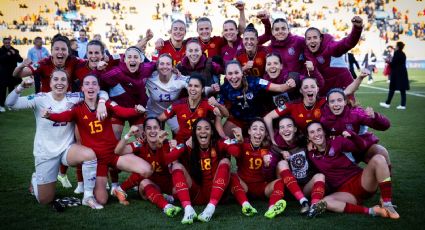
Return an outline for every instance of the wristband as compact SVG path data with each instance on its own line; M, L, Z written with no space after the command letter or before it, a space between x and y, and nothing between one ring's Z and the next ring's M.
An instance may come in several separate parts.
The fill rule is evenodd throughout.
M104 99L99 99L98 103L106 103L106 100Z
M124 136L124 140L127 141L131 138L130 137L128 133Z
M16 88L17 93L19 93L23 91L24 89L24 88L20 83Z

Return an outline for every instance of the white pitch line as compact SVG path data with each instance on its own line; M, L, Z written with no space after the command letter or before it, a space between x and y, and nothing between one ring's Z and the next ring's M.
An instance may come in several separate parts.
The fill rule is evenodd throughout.
M360 86L368 88L375 89L387 92L390 90L384 88L367 85L363 85L364 84L360 85ZM425 95L416 93L413 93L406 91L406 94L409 95L420 97L421 97L425 98Z

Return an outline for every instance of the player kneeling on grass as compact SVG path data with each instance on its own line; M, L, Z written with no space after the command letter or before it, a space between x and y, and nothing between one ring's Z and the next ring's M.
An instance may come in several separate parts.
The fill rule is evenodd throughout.
M68 110L76 104L83 100L79 93L67 93L68 85L68 77L67 73L61 70L55 70L52 74L50 80L50 85L51 91L47 93L40 93L22 97L18 97L25 87L29 87L33 81L29 79L24 80L16 89L9 94L6 100L6 105L13 109L25 109L30 108L34 110L36 121L36 132L34 142L35 171L31 182L34 194L40 204L48 204L54 200L56 183L60 163L65 165L76 166L82 163L83 178L85 183L83 204L98 209L102 208L102 205L92 206L91 203L97 203L93 195L93 189L95 184L96 172L96 156L92 149L74 143L74 123L65 121L59 122L51 121L43 118L43 111L48 107L50 112L58 113ZM105 100L98 102L94 102L93 109L98 105L98 114L99 119L103 119L103 113L105 113ZM108 98L106 92L101 97ZM96 117L96 113L93 113L93 117Z
M389 168L383 155L378 154L372 157L364 169L360 168L357 164L352 162L344 153L347 152L356 153L360 149L364 149L366 144L362 138L352 131L343 131L342 136L338 136L333 139L326 138L322 124L316 121L312 121L307 126L308 139L312 142L314 148L308 152L308 158L319 171L325 175L327 185L333 193L325 197L320 203L326 204L328 210L343 213L357 213L394 219L398 219L400 216L395 210L392 201L392 186ZM382 204L369 208L359 205L363 200L373 196L379 186L381 193ZM321 207L321 204L316 207Z
M108 116L102 121L96 118L96 105L98 101L98 93L100 89L98 79L93 75L87 75L83 80L81 89L84 94L84 101L78 104L71 109L61 113L53 113L49 110L44 111L43 117L56 122L66 122L75 121L81 137L81 141L82 145L92 148L96 154L97 160L98 161L96 183L94 193L97 200L100 204L94 203L89 205L93 207L98 207L107 203L108 195L106 188L108 167L117 168L124 171L137 173L146 178L152 174L152 168L147 162L140 158L130 154L119 156L113 153L118 142L113 132L110 114L124 118L130 118L138 116L145 111L144 107L139 105L134 108L126 108L118 106L115 102L107 101L106 105Z
M172 165L172 174L175 193L184 208L184 216L181 222L184 224L192 224L195 218L203 222L210 221L215 211L216 207L227 187L229 182L230 172L230 161L227 155L231 150L235 142L230 140L218 140L218 136L209 119L203 118L199 118L194 121L191 138L184 144L180 144L169 153L174 157L178 156L181 163L175 162ZM200 205L208 205L198 217L191 204Z
M283 198L284 183L282 179L277 179L269 183L265 179L262 172L263 162L263 156L267 154L269 150L269 140L265 123L262 119L257 118L250 122L251 124L248 129L249 139L245 140L244 141L241 128L234 128L233 132L239 143L239 151L233 151L229 153L236 158L238 169L237 174L231 174L231 190L236 199L242 207L242 213L247 216L251 216L257 213L256 209L252 207L247 198L246 194L256 198L262 198L269 197L269 207L264 216L271 219L280 214L286 209L286 202Z
M264 156L264 163L263 172L268 181L275 177L282 178L285 185L294 197L298 200L302 207L301 210L301 214L306 214L313 217L317 213L309 213L310 207L305 196L311 195L311 204L314 208L323 197L325 192L325 176L321 173L316 173L309 162L306 154L307 150L306 145L307 144L306 140L299 130L295 125L295 121L290 116L286 116L281 118L278 124L278 131L275 135L275 140L278 146L273 146L267 155Z
M140 195L146 199L148 199L158 207L162 209L167 216L173 217L181 211L181 208L168 203L161 192L172 194L172 179L170 171L168 170L170 145L166 139L167 135L167 131L161 130L159 120L154 117L148 117L143 124L144 131L142 136L138 126L132 126L124 138L120 140L115 150L115 154L122 155L134 153L152 165L153 173L149 178L145 178L136 173L132 173L121 185L114 189L113 194L119 199L121 204L128 205L129 203L126 199L127 196L126 191L138 185ZM136 137L136 141L126 144L126 143L132 135Z

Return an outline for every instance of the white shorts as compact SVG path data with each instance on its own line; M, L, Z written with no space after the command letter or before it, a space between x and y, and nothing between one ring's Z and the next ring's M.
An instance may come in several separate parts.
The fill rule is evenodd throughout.
M171 129L174 133L178 133L177 132L179 128L179 125L177 119L176 115L175 117L174 115L173 117L167 120L166 122L167 124Z
M72 145L69 145L63 152L57 156L52 158L48 158L44 156L35 157L35 169L36 181L37 185L41 185L56 182L59 171L59 167L61 163L66 166L68 166L68 163L66 159L69 151Z

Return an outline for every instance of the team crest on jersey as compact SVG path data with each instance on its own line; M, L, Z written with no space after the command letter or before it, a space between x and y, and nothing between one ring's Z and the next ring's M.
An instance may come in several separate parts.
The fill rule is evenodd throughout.
M184 118L187 118L186 114L184 114L183 113L182 118L186 119Z
M320 109L315 109L314 112L314 116L315 118L319 118L321 115Z
M214 43L211 43L210 46L210 48L215 48L216 47Z
M346 129L352 131L353 129L353 125L351 124L346 124Z
M247 151L246 150L245 155L249 155L249 151Z
M261 58L256 58L255 61L256 64L261 64L263 61L263 59Z
M197 114L198 117L204 117L205 112L204 111L203 109L198 109Z
M260 155L263 156L267 154L268 154L268 150L266 149L261 149L260 151Z
M110 105L113 107L117 106L119 104L115 103L117 102L111 101Z
M292 56L295 55L295 51L293 47L290 47L288 50L288 54Z
M213 148L211 151L211 158L215 158L217 155L216 150Z
M246 94L246 98L250 100L253 99L254 96L252 92L249 92Z
M325 62L324 58L321 56L320 56L316 58L317 60L320 64L324 64Z
M167 110L167 113L171 113L172 109L172 105L171 105L167 108L166 112Z

